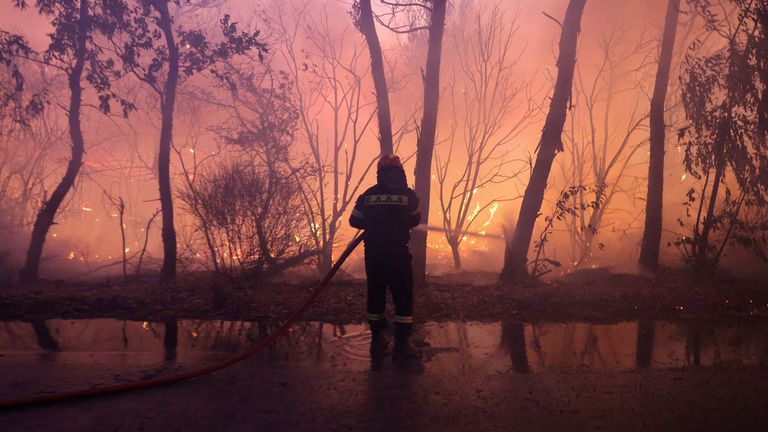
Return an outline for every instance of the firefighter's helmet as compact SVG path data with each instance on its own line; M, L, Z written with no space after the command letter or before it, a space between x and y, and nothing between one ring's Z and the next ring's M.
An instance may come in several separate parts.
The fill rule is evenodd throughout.
M402 164L399 157L396 155L384 154L379 160L377 166L377 171L381 171L384 167L395 167L402 168Z

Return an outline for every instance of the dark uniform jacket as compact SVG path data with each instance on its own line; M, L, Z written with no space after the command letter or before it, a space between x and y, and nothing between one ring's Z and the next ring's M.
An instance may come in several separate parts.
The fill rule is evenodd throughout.
M377 184L367 190L358 198L349 221L352 226L359 229L365 229L364 238L366 249L382 247L406 247L410 238L410 229L420 224L421 215L418 208L418 199L413 190L407 187L405 173L401 167L384 167L378 174Z

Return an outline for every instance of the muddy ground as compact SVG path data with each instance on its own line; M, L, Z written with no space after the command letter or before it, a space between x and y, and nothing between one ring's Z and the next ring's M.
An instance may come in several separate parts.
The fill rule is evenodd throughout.
M512 286L496 283L494 274L459 274L431 277L428 285L415 291L416 317L422 321L467 320L489 321L514 319L527 322L584 320L600 322L640 319L686 318L707 319L768 319L768 281L728 279L695 279L689 273L669 271L653 278L635 275L613 274L598 269L551 281ZM67 282L43 282L30 286L7 286L0 289L0 320L104 317L133 320L164 321L170 319L219 319L236 320L283 319L292 313L307 297L317 284L314 280L261 283L246 278L232 279L207 275L182 276L174 285L161 286L152 281L126 283L120 282L83 283ZM341 279L333 281L303 319L338 323L360 322L364 318L365 280Z
M248 361L212 375L169 386L99 398L0 412L0 431L398 431L698 431L764 431L767 425L764 414L765 401L768 396L768 368L629 371L617 373L557 373L545 375L520 375L510 371L472 370L457 374L436 374L390 369L383 371L350 371L342 367L328 371L282 365L264 366Z

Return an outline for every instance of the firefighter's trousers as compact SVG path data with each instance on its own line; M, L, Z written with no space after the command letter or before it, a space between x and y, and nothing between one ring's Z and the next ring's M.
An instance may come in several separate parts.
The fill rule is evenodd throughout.
M407 246L389 247L370 247L366 245L365 254L365 266L366 270L368 295L367 302L367 316L372 332L376 333L387 327L387 322L385 313L387 293L387 288L389 288L395 308L395 338L407 338L411 331L413 323L413 282L411 262L411 255Z

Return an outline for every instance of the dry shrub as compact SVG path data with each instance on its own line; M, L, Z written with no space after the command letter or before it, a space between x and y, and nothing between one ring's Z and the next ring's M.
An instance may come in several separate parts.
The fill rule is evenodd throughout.
M216 268L232 273L248 272L263 275L273 275L289 267L301 264L317 253L310 245L310 238L297 183L290 175L286 176L271 167L261 167L251 162L237 161L219 164L214 168L200 174L195 183L194 191L188 189L181 196L182 201L189 207L196 220L199 231L206 233L211 240L212 253L217 261Z

